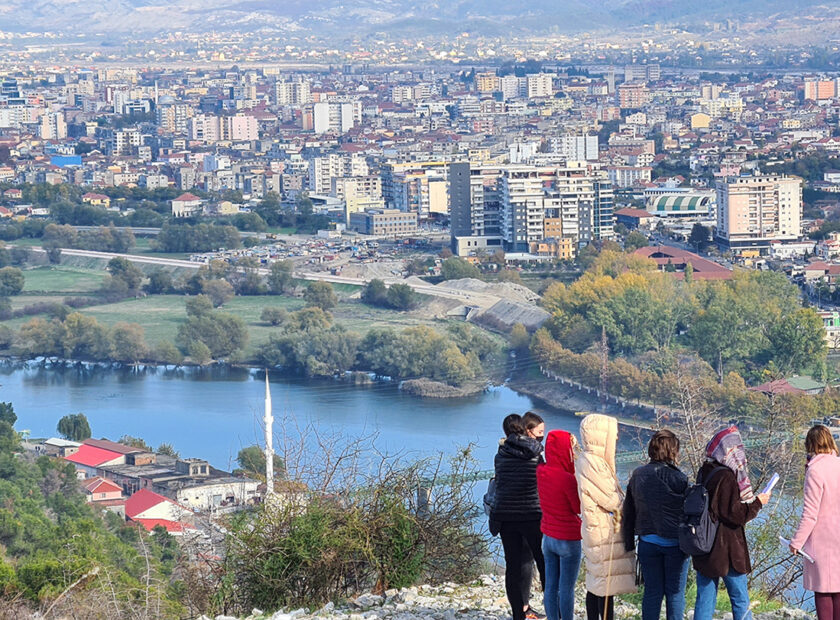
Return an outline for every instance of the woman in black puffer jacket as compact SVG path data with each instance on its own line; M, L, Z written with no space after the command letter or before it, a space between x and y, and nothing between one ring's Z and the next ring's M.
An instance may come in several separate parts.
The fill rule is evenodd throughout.
M539 617L530 609L529 601L533 562L536 561L542 585L545 584L545 566L542 552L541 513L536 477L536 470L543 447L537 437L544 435L544 423L535 414L529 413L532 419L524 419L516 414L506 417L503 426L506 438L500 445L494 462L496 486L495 499L490 515L490 529L492 534L500 534L505 558L505 582L507 597L512 608L513 620Z

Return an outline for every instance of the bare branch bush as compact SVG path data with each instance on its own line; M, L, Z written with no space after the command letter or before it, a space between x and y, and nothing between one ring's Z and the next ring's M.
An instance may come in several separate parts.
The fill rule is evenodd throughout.
M423 581L462 580L476 576L479 558L487 552L487 540L475 531L476 503L469 474L477 469L469 446L448 460L442 456L421 458L383 452L376 446L376 435L354 438L326 434L310 424L302 427L289 420L283 425L276 445L285 465L287 479L277 484L275 496L258 509L232 517L226 525L229 532L220 578L226 612L246 611L255 606L264 609L304 605L313 606L370 590L378 592Z

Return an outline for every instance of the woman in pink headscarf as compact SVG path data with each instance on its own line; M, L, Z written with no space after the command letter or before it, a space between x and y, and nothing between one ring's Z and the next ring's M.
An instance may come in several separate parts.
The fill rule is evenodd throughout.
M748 472L746 455L742 439L737 427L733 425L717 432L706 446L706 462L699 470L697 480L705 486L709 495L709 510L711 515L719 524L711 551L705 555L693 557L693 565L697 572L697 597L695 605L695 620L712 620L715 609L719 580L723 580L731 601L734 620L745 620L751 617L748 589L748 577L751 567L744 526L757 515L762 506L769 502L770 494L754 495Z

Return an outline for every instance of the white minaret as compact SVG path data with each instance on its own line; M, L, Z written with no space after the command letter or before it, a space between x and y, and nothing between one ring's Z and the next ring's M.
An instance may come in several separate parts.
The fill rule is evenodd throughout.
M265 412L264 416L265 438L266 476L266 497L270 496L274 491L274 482L273 459L274 454L273 447L273 421L271 396L270 391L267 370L266 368L265 375Z

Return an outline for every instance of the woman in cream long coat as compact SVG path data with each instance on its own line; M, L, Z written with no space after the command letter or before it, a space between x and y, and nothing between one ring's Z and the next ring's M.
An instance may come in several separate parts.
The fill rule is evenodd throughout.
M636 592L634 553L625 551L622 539L620 518L623 500L623 495L616 473L615 458L618 430L617 419L599 414L590 414L582 420L580 430L582 452L576 462L576 474L582 510L582 548L586 563L587 615L588 620L604 619L609 620L613 617L612 595Z

